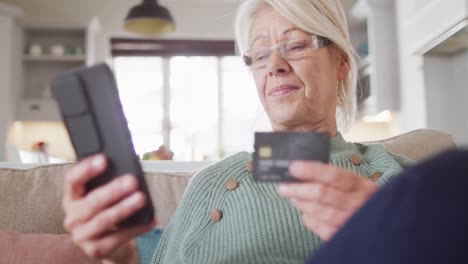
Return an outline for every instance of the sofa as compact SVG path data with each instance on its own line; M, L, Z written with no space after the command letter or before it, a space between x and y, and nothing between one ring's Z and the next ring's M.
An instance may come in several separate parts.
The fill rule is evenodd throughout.
M30 165L25 168L18 165L0 163L0 263L92 263L71 242L63 227L63 212L61 208L61 199L63 191L64 171L74 164ZM156 209L159 228L165 228L183 195L185 189L191 177L198 170L210 164L207 162L199 162L191 163L163 161L159 162L143 162L145 175ZM456 147L450 134L439 131L427 129L421 129L377 142L366 142L362 144L381 143L392 153L405 156L415 160L422 160L441 152Z

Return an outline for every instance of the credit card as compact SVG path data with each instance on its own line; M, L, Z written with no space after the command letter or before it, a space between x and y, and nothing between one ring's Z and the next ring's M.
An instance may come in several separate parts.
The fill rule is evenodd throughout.
M330 141L328 134L315 132L256 132L255 139L253 161L253 176L254 180L264 182L293 182L298 180L289 175L289 167L292 162L296 160L300 160L319 161L325 163L329 163Z

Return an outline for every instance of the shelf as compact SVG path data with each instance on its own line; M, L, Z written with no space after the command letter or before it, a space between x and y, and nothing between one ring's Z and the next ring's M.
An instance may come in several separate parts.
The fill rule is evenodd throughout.
M17 106L17 111L18 117L17 115L18 120L25 121L52 121L56 122L61 121L60 115L55 101L51 98L38 98L34 99L30 98L31 99L21 99L19 104Z
M84 63L86 59L84 55L70 55L58 56L46 55L36 56L24 55L23 57L23 61L28 62L80 62Z
M463 21L446 32L425 45L420 51L421 54L435 55L450 56L461 52L468 49L468 18Z
M0 3L0 15L6 15L7 17L18 18L23 16L24 14L23 10L13 5L2 3Z
M55 102L51 97L51 84L54 79L61 74L90 64L94 61L99 25L97 18L76 20L65 17L50 18L46 17L32 18L28 16L17 20L17 34L14 38L18 43L13 48L14 53L13 74L9 79L16 80L14 87L17 92L16 101L13 105L16 109L16 120L29 121L61 121L60 115ZM51 54L55 45L64 48L57 55ZM34 46L40 46L42 52L38 52Z
M419 8L414 16L408 16L403 22L404 31L403 38L406 45L404 50L405 54L420 55L424 54L451 36L459 30L464 27L463 22L468 19L468 0L459 0L443 1L431 0L423 7Z

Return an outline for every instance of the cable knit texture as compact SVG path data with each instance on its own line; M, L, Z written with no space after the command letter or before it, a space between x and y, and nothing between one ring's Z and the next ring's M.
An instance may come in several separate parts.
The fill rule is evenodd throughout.
M241 152L205 168L195 175L186 190L184 197L165 231L153 258L153 263L200 263L304 263L304 260L319 248L322 242L319 237L307 230L303 224L300 213L289 204L287 200L278 195L275 183L258 183L253 180L251 172L247 171L246 164L251 158L251 153ZM377 184L381 185L410 165L413 161L387 153L382 145L364 145L346 142L340 134L331 139L330 163L336 166L348 169L359 175L369 178L377 171L382 172L382 176L378 179ZM213 222L210 218L210 212L214 209L221 211L223 216L219 222ZM225 184L230 178L239 181L239 187L234 190L228 190ZM359 165L354 165L351 161L352 154L357 154L363 159Z

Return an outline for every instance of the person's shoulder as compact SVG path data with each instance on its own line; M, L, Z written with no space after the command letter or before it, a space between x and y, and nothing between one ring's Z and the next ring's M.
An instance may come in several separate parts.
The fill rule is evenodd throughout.
M360 152L369 159L373 161L381 163L381 162L386 163L390 161L390 160L395 162L401 166L404 169L413 165L417 162L402 155L395 154L387 150L383 144L379 143L364 144L360 143L355 143Z
M202 174L203 175L221 174L227 171L236 171L245 168L246 163L251 159L251 153L247 152L240 152L226 157L207 166L203 168L196 173L198 175Z

